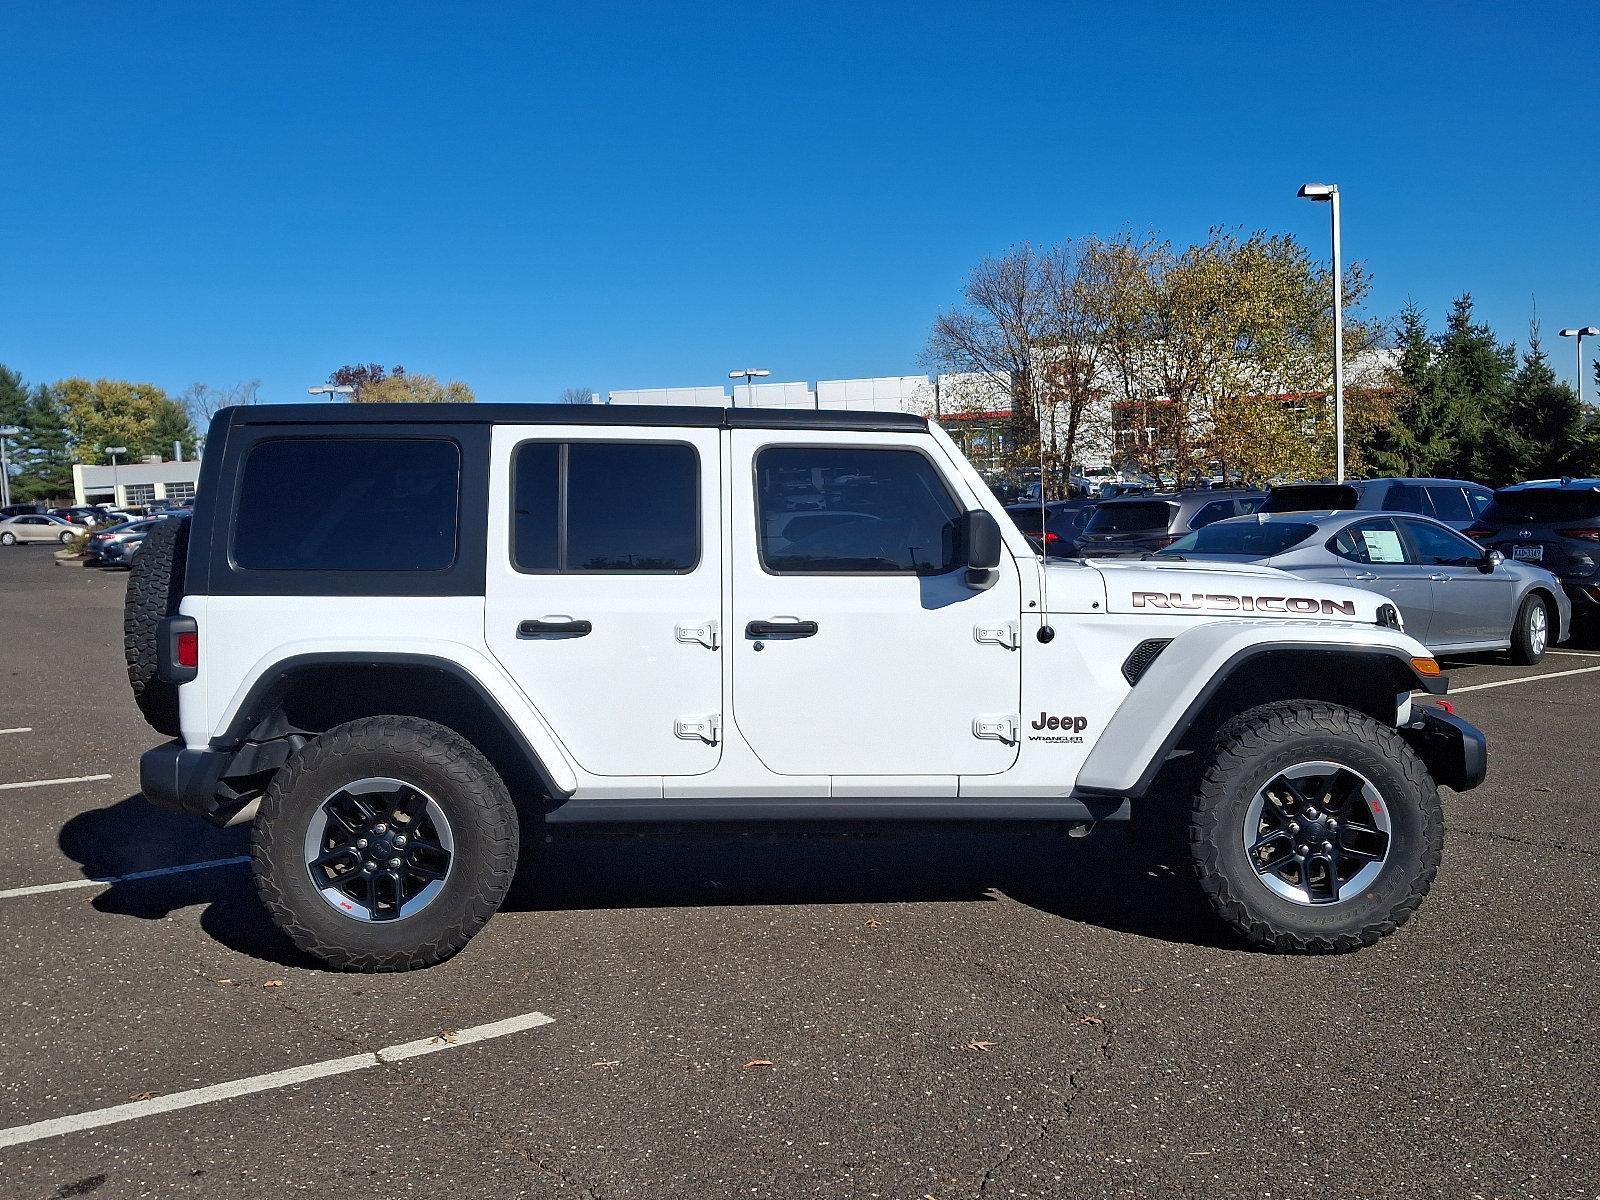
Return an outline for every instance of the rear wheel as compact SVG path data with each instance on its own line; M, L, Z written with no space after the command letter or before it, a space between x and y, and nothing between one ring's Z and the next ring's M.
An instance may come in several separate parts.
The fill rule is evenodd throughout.
M444 726L411 717L369 717L335 727L291 757L265 794L254 825L253 852L258 890L275 923L299 948L339 970L370 972L409 970L433 965L458 952L498 908L510 885L517 861L518 829L515 808L499 775L472 745Z
M1542 596L1528 595L1520 606L1511 635L1511 657L1513 662L1519 665L1534 665L1541 661L1548 649L1550 638L1550 617L1549 606Z
M1217 733L1192 806L1189 839L1198 879L1216 912L1251 944L1285 953L1331 953L1368 946L1406 922L1431 887L1442 853L1443 821L1437 790L1423 763L1394 730L1357 711L1326 703L1295 701L1263 706L1241 715Z
M0 545L11 546L17 544L17 539L14 533L8 531L0 532Z

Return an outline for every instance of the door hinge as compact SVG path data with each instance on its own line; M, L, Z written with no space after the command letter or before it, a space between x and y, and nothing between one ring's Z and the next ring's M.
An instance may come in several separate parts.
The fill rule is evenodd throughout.
M720 741L722 719L719 713L705 716L677 718L674 723L674 732L678 738L688 740L699 740L711 745L717 745Z
M974 737L985 740L994 740L1009 744L1016 744L1021 714L996 714L976 716L972 725Z
M974 637L977 642L997 644L1010 649L1017 649L1020 645L1019 627L1017 622L1008 621L994 624L979 624L974 627Z
M698 644L715 651L719 646L719 623L714 619L698 625L677 625L675 631L675 637L678 642Z

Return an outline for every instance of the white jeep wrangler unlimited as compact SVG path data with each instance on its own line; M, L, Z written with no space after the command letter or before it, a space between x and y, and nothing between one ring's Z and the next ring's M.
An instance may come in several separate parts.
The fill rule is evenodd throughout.
M1168 562L1042 562L944 432L918 417L874 412L526 405L236 407L212 423L193 520L152 530L130 579L125 626L133 691L153 727L176 739L142 756L141 785L149 800L224 824L252 823L256 883L275 921L298 946L340 969L374 971L430 966L460 949L502 903L517 863L520 829L542 822L833 819L1121 821L1183 835L1213 908L1249 942L1279 951L1326 952L1365 946L1403 923L1429 889L1441 854L1440 783L1461 791L1482 782L1486 751L1479 731L1411 694L1446 689L1436 663L1380 597L1266 570Z

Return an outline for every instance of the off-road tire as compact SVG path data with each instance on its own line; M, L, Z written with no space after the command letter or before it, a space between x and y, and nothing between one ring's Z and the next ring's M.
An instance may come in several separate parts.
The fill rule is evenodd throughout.
M1224 726L1213 740L1190 810L1189 844L1200 886L1218 916L1251 945L1278 953L1338 953L1370 945L1403 925L1428 893L1438 870L1443 844L1443 815L1436 787L1423 762L1396 731L1355 710L1323 702L1286 701L1250 709ZM1242 833L1245 815L1256 792L1281 771L1311 760L1343 764L1365 776L1381 793L1391 824L1388 856L1376 877L1358 895L1320 906L1299 905L1268 890L1251 864Z
M1522 601L1511 634L1510 658L1514 664L1526 666L1540 663L1547 652L1552 635L1552 614L1549 603L1536 594L1530 594ZM1545 635L1542 645L1537 643L1533 630L1535 609L1543 613Z
M179 733L178 685L157 678L157 646L159 622L176 613L183 597L190 521L186 519L166 519L151 528L131 566L124 607L124 643L130 683L136 703L148 724L158 732L175 738Z
M290 757L265 793L253 826L252 856L259 895L276 925L297 947L337 970L368 973L411 970L439 964L461 950L499 908L513 880L520 842L516 809L500 776L476 748L453 730L426 720L398 715L359 719L328 730ZM305 838L309 823L328 797L353 780L375 777L395 778L422 789L442 807L452 827L455 844L450 872L440 893L422 911L390 922L362 922L340 914L320 895L306 865Z

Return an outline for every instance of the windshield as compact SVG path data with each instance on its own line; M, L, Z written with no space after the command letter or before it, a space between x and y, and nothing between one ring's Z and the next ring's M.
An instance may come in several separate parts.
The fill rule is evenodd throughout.
M1237 523L1229 521L1206 526L1185 536L1158 555L1179 556L1186 554L1225 554L1264 558L1282 553L1308 539L1315 531L1315 525L1304 523L1242 521Z
M1525 522L1530 523L1586 521L1600 518L1600 491L1551 489L1497 493L1480 518L1484 522L1501 524Z
M1130 502L1103 503L1096 508L1086 527L1086 531L1092 533L1137 533L1167 530L1172 507L1165 501Z

